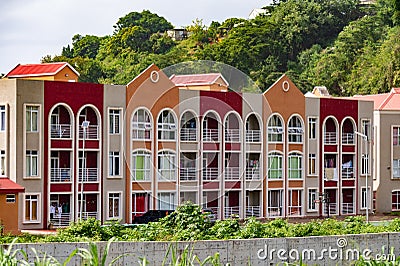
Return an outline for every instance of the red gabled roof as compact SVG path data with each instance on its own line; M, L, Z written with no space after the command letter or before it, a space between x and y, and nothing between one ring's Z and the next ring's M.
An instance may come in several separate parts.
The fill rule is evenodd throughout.
M197 85L210 85L214 84L217 80L219 78L220 78L225 82L224 86L229 86L228 82L224 78L221 73L210 73L208 74L198 74L178 75L171 75L170 80L177 86L186 86L190 85L194 86Z
M6 75L6 77L11 78L25 77L34 76L48 76L57 74L57 73L63 69L63 68L68 67L75 73L79 76L79 73L69 64L65 62L59 62L55 63L51 63L33 64L19 64Z
M374 102L374 110L400 110L400 88L393 88L389 93L385 93L372 95L356 95L352 97L354 98L364 100L369 100Z
M13 193L24 192L25 190L25 188L16 183L12 181L8 178L0 178L0 193L2 194L9 193Z

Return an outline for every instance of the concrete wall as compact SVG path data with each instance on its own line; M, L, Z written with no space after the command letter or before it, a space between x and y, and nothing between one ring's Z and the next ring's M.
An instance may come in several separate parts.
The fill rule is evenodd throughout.
M202 260L219 252L222 264L231 263L231 265L272 265L284 261L292 263L299 262L301 256L303 263L311 265L350 265L362 254L372 259L381 258L390 254L390 249L393 248L393 254L398 256L400 252L400 233L384 233L380 234L351 235L341 236L320 236L300 238L285 238L211 241L183 242L172 243L166 242L119 242L111 244L108 257L108 262L122 254L129 254L120 259L115 265L139 265L139 260L144 257L149 261L149 265L161 265L171 244L179 255L187 245L192 255L196 255ZM39 244L18 244L13 247L17 249L22 249L28 252L28 258L34 258L31 248L53 256L62 263L75 248L88 248L87 243L44 243ZM80 257L76 256L68 265L80 265ZM100 242L96 244L102 251L108 243Z

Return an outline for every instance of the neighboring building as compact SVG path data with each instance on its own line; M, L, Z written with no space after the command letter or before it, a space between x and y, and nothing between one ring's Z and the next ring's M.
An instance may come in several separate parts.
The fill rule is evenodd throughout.
M57 81L78 82L79 73L69 64L64 62L58 62L56 63L28 64L19 64L7 74L6 73L5 78L9 79L13 79L17 78L22 79L47 80Z
M186 39L187 39L188 35L188 31L186 29L180 28L176 28L167 31L167 36L169 36L172 40L176 41L180 41Z
M255 8L257 9L253 9L249 15L248 18L249 20L254 19L258 16L261 15L267 14L267 10L265 9L259 8Z
M20 232L18 225L20 215L19 212L18 202L19 200L19 193L24 192L24 188L12 181L8 178L4 177L0 177L0 234L19 234ZM1 175L4 176L4 171Z

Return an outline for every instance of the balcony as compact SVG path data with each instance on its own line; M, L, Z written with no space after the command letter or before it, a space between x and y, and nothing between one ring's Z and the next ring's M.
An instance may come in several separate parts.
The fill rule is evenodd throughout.
M246 171L246 180L260 180L260 169L258 168L247 168Z
M196 180L196 168L194 167L190 167L192 168L180 168L180 180L183 181L191 181Z
M61 182L70 182L71 180L71 169L69 168L51 168L50 173L50 180L52 183Z
M69 124L53 124L50 126L51 130L51 139L70 139L71 137L71 125Z
M247 206L246 209L246 218L251 217L261 217L261 210L260 206Z
M240 133L239 129L225 129L225 141L228 142L239 142L240 140Z
M69 226L70 222L72 221L71 218L71 214L69 213L64 213L60 214L55 214L55 215L51 220L50 218L50 223L55 227L65 227Z
M87 129L86 130L85 139L90 140L98 140L99 138L99 126L97 125L89 125ZM82 127L79 127L79 139L83 139L84 137L84 131Z
M239 167L226 167L224 172L225 180L239 180L240 178L240 174Z
M218 129L209 129L205 128L204 130L203 128L203 141L210 142L214 141L215 142L219 141L219 134Z
M225 207L224 210L224 217L227 218L232 218L239 217L240 208L239 206L235 206L233 207Z
M79 182L98 182L99 180L99 173L98 168L86 168L84 169L79 169Z
M337 133L335 132L325 132L324 135L324 144L337 144Z
M188 142L192 141L196 141L197 139L197 129L195 128L181 128L180 133L180 140L183 141L188 141Z
M354 171L353 167L342 167L342 179L354 179Z
M342 214L352 214L356 213L354 211L354 204L352 203L342 203Z
M250 143L256 142L260 142L261 140L261 131L259 130L246 130L246 142L252 142Z
M202 176L203 180L208 181L213 180L217 180L219 175L219 172L217 167L207 167L202 170Z
M354 138L354 134L352 133L343 133L342 136L342 144L347 145L351 145L355 144Z
M89 219L90 218L98 219L98 212L82 212L82 219L85 220ZM78 216L79 219L81 217L81 213L79 211Z

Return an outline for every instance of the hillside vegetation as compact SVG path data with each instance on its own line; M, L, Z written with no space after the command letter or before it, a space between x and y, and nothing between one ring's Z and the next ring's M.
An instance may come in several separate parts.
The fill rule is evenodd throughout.
M42 62L67 61L74 65L81 74L80 81L100 83L126 84L153 62L161 68L181 62L195 60L209 60L218 61L236 67L251 77L261 89L266 90L281 74L286 73L303 92L310 91L314 86L325 85L333 95L348 95L385 92L400 84L400 0L378 0L372 5L360 5L358 0L288 0L275 2L271 5L264 7L268 12L252 20L231 18L221 22L213 22L209 25L204 25L202 20L194 19L192 25L187 26L187 30L191 33L186 40L173 41L165 32L174 27L168 20L148 11L132 12L119 19L114 26L114 32L109 36L78 35L72 36L72 44L62 48L61 56L44 56Z

